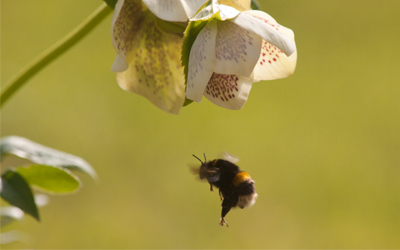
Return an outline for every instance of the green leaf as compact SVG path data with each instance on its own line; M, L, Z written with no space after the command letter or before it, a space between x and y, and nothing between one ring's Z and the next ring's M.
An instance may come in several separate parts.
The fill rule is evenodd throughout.
M183 68L184 66L185 82L185 88L187 87L187 83L188 67L190 53L192 46L201 30L205 27L208 22L214 20L214 19L221 20L220 13L219 11L213 15L208 19L206 20L190 21L185 31L183 39L183 42L181 54L181 61ZM184 103L183 106L186 106L192 102L192 101L186 98Z
M110 8L115 9L115 6L118 0L103 0Z
M79 157L60 151L50 148L34 142L22 137L14 136L3 137L0 141L0 156L1 158L8 154L12 154L22 158L28 159L34 163L50 166L67 167L65 168L76 169L89 174L95 179L97 178L96 172L94 170L86 161Z
M12 205L17 207L24 211L25 213L29 214L35 218L39 221L39 215L37 207L33 196L32 191L28 184L23 177L16 172L12 170L8 170L1 176L0 191L0 196L6 201Z
M32 186L42 191L47 192L53 194L64 194L73 192L78 190L82 186L79 180L76 176L66 169L55 167L43 165L32 165L25 167L19 167L16 171Z
M193 101L189 99L188 100L185 96L185 100L183 106L184 107L192 103Z

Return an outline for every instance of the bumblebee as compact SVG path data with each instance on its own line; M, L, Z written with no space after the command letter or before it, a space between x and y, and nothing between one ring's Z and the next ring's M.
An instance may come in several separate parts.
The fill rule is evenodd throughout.
M219 195L222 202L222 207L220 223L218 224L229 226L225 219L225 217L231 209L237 206L243 209L243 208L252 206L255 202L257 195L254 184L254 180L252 180L249 174L239 169L239 167L233 163L236 159L229 155L223 157L227 160L221 159L216 159L207 162L206 158L204 153L204 163L197 156L192 155L201 162L200 168L193 169L194 173L199 175L201 180L207 180L210 185L210 191L213 191L213 186L219 189Z

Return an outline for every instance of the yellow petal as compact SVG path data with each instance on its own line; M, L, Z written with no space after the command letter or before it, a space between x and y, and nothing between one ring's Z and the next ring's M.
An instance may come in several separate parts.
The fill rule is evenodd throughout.
M115 25L114 32L123 46L128 65L128 69L122 72L117 72L117 81L122 89L142 95L159 108L169 113L178 114L183 104L185 96L184 77L183 69L180 62L180 53L182 45L182 37L175 35L166 33L158 29L156 22L156 17L147 9L137 1L129 0L125 1Z

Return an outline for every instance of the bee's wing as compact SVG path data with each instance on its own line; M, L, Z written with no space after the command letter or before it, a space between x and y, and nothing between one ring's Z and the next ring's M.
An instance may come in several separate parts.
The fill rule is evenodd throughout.
M222 154L222 158L232 163L236 163L240 160L239 159L238 157L228 153L229 152L224 151Z
M191 164L187 164L187 166L188 166L191 173L195 175L199 175L199 166L197 165Z

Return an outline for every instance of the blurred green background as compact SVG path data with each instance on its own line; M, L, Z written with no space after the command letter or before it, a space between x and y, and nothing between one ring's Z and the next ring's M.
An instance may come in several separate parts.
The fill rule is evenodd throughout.
M1 114L1 135L19 135L45 145L83 157L95 168L100 178L98 185L88 175L79 174L85 186L76 195L52 196L49 205L40 208L42 222L38 222L27 216L24 220L5 227L3 231L17 229L25 232L24 242L4 246L8 248L232 248L400 248L400 135L399 18L400 0L284 0L260 0L262 10L273 16L279 23L292 29L295 33L298 52L298 64L295 74L287 79L255 83L247 103L241 111L230 111L217 107L204 98L201 104L194 103L183 109L179 115L170 115L156 108L146 99L120 89L110 68L116 55L110 41L110 16L80 43L38 74L5 105ZM103 2L98 0L1 0L1 80L3 84L40 53L58 40L80 23ZM232 210L227 217L229 228L219 226L220 206L218 192L209 193L209 186L196 180L189 172L188 164L200 164L191 154L200 156L205 152L209 160L218 156L224 150L240 157L239 165L255 179L259 199L251 209ZM18 159L6 159L7 165L17 165Z

